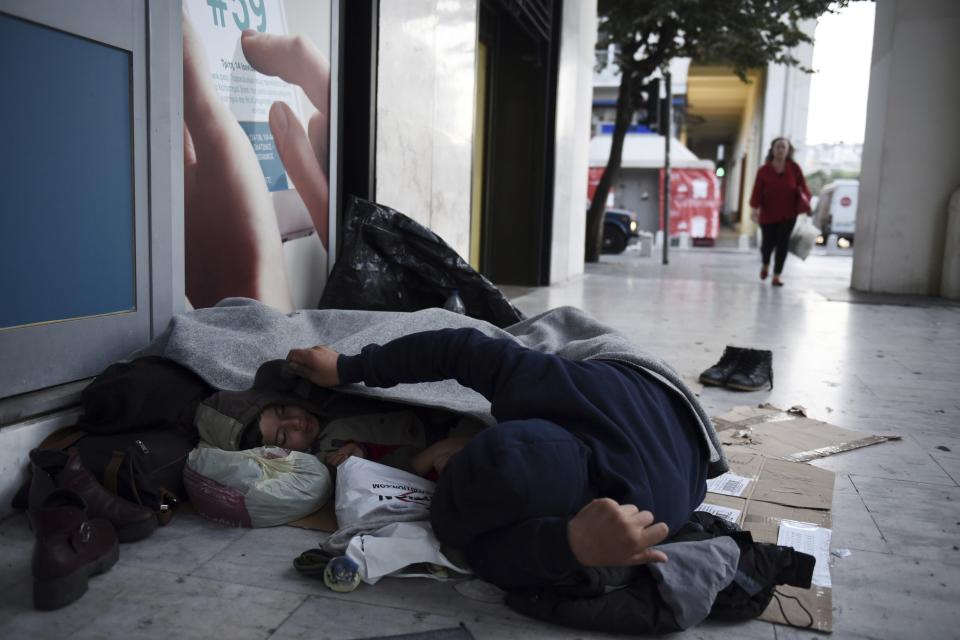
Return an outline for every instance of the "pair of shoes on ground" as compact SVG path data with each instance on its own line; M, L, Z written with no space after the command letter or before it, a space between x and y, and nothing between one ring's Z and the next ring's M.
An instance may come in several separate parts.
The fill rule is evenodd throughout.
M146 538L156 530L158 523L155 513L148 508L130 502L107 491L85 467L75 451L68 454L62 451L35 449L30 452L32 478L29 491L29 516L35 535L32 563L34 607L40 610L51 610L63 607L79 599L87 590L89 577L108 571L119 559L119 542L130 542Z
M774 274L771 282L772 286L782 287L784 283L783 282L778 274ZM769 274L768 267L765 265L761 267L760 278L761 280L765 280Z
M716 386L722 386L730 389L744 391L756 391L768 386L773 390L772 352L767 350L760 350L727 346L720 360L714 365L702 372L699 377L699 381L705 385Z
M346 556L335 556L323 549L313 548L302 553L293 562L294 568L302 575L309 577L322 578L326 586L335 592L346 593L355 590L361 581L358 565L353 560Z

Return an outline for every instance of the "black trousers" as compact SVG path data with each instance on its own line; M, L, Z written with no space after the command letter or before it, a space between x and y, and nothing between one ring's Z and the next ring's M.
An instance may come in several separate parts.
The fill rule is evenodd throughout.
M790 237L796 222L796 217L787 221L765 224L761 224L762 236L761 251L763 265L769 265L771 256L775 251L775 259L773 273L777 275L781 274L788 253Z

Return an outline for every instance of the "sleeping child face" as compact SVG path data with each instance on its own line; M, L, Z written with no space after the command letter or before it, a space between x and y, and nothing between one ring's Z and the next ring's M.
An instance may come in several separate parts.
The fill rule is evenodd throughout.
M269 406L261 412L259 419L259 427L262 437L262 445L267 446L272 445L295 451L309 451L320 432L319 422L315 416L302 408L292 405L278 405Z

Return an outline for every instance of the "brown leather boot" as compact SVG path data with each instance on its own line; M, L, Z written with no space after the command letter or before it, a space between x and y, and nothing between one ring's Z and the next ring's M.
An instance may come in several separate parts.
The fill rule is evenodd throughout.
M158 521L153 511L144 506L135 504L108 491L99 483L94 475L84 467L79 455L74 450L68 454L63 451L35 449L29 454L33 463L34 485L38 483L42 486L46 484L42 476L45 472L54 478L59 488L73 490L86 501L88 513L91 517L106 519L115 527L120 542L133 542L150 536L158 528ZM32 484L31 489L31 505L38 504Z
M57 489L46 498L34 515L36 541L33 549L32 570L34 581L34 607L39 610L58 609L79 599L88 590L88 577L107 571L118 561L118 540L112 525L104 519L88 519L84 500L73 491Z

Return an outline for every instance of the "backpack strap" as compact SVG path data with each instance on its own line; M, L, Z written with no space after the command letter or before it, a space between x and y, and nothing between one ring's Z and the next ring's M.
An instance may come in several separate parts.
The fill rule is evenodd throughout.
M70 447L88 434L74 427L66 427L57 430L46 437L37 447L41 449L49 449L65 451Z
M104 487L114 495L118 495L118 478L119 470L126 455L122 452L114 450L110 460L104 469L103 480Z

